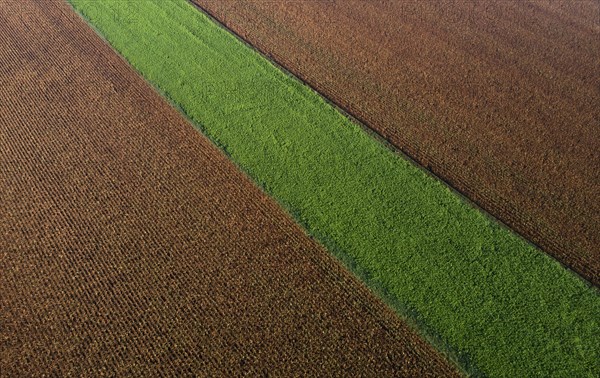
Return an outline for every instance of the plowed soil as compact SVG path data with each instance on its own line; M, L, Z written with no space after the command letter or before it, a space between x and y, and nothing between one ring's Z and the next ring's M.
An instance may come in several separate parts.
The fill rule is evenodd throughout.
M159 376L262 374L266 373L318 375L363 374L418 376L456 375L455 369L404 324L313 241L218 150L173 109L87 26L66 3L53 1L4 2L0 8L0 296L0 364L2 376L72 375L77 376L121 375Z
M600 285L600 202L595 199L600 191L600 46L600 5L594 1L552 2L326 1L194 0L196 4L259 49L379 133L393 144L488 211L596 285Z

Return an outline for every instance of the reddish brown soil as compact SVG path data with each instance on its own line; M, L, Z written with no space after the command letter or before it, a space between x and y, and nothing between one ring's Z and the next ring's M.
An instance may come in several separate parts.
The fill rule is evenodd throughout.
M4 2L0 8L0 376L185 376L189 375L232 376L274 373L280 376L362 374L418 376L457 375L453 367L413 332L308 236L217 149L173 109L61 1Z
M198 5L266 54L291 71L481 206L595 284L600 284L600 166L600 3L594 1L546 2L498 1L494 2L388 1L332 1L194 0Z

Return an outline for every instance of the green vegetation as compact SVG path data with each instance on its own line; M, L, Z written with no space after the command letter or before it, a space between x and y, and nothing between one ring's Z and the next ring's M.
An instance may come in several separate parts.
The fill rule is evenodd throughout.
M600 293L544 254L490 219L431 177L373 139L296 79L285 74L184 0L110 1L71 0L75 8L148 80L178 106L251 177L286 208L313 235L363 278L439 347L451 353L469 371L491 376L593 376L600 371Z

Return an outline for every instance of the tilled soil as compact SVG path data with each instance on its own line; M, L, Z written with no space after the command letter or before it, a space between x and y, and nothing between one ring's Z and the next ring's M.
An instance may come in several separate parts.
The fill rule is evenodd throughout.
M379 133L393 144L495 216L595 284L600 285L600 202L596 198L600 190L600 95L600 4L592 1L564 2L364 1L360 0L328 1L194 0L199 6L249 42Z
M292 220L125 63L63 1L4 2L0 8L0 376L90 376L111 375L164 376L257 374L330 376L339 375L456 376L455 368L423 341L296 225Z

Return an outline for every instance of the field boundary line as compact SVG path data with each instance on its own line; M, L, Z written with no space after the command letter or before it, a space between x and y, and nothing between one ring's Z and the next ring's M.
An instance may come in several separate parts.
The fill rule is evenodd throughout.
M185 0L201 12L223 29L230 33L241 42L267 60L274 66L287 75L302 83L304 85L352 122L358 125L369 135L389 150L398 155L429 176L444 184L448 189L474 208L478 210L490 219L497 223L517 236L528 244L540 250L557 262L565 269L571 272L591 287L598 289L600 293L600 284L596 285L590 280L548 252L546 248L542 248L540 244L533 241L522 233L516 230L500 219L485 209L448 181L430 170L424 165L419 163L411 156L388 140L385 136L375 129L369 126L367 122L351 113L347 108L339 104L327 96L322 92L278 62L275 58L256 47L252 43L219 20L213 13L191 0Z

